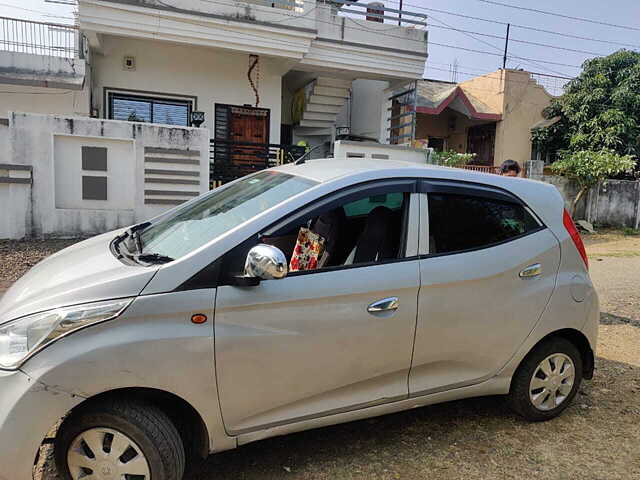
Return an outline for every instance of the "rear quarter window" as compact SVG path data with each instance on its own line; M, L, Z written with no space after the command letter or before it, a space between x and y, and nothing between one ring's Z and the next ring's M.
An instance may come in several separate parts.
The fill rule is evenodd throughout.
M458 252L487 247L510 240L532 232L542 227L524 205L479 196L435 193L429 195L429 254L440 254Z

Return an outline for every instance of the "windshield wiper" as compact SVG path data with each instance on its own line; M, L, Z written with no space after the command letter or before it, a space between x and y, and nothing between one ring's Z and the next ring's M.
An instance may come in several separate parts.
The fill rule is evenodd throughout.
M133 240L136 251L141 254L142 252L142 243L140 235L144 229L151 225L151 222L144 222L134 226L128 229L126 232Z
M152 264L158 263L159 264L168 263L174 260L174 258L164 255L157 253L147 253L145 254L134 255L133 257L135 261L140 262Z

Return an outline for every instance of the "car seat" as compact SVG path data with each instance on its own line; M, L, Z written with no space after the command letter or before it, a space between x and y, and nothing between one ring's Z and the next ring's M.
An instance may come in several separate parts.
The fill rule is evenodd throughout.
M394 246L394 239L397 233L393 231L395 225L393 212L389 208L382 206L378 206L371 211L368 215L364 229L359 237L355 247L344 264L364 263L368 263L386 259L391 259L397 256L397 246Z

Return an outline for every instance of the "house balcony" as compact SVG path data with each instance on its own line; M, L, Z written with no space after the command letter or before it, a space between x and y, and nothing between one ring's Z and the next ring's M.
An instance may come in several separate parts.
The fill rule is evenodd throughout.
M80 48L80 37L76 26L23 20L4 17L0 17L0 83L25 86L59 88L69 90L83 90L85 81L85 62L83 53Z
M303 71L338 72L358 78L389 79L421 79L427 54L426 16L420 14L383 7L370 7L346 0L253 0L242 2L231 0L79 0L79 24L94 49L99 50L103 35L156 40L275 57L284 60L284 68Z

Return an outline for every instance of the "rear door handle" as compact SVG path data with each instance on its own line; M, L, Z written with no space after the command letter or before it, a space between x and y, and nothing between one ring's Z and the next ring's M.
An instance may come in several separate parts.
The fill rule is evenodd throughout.
M399 307L399 299L396 297L391 297L382 299L371 304L367 307L367 311L372 314L397 310Z
M522 278L527 278L536 277L542 274L542 268L541 264L537 263L529 266L524 269L520 271L519 276Z

